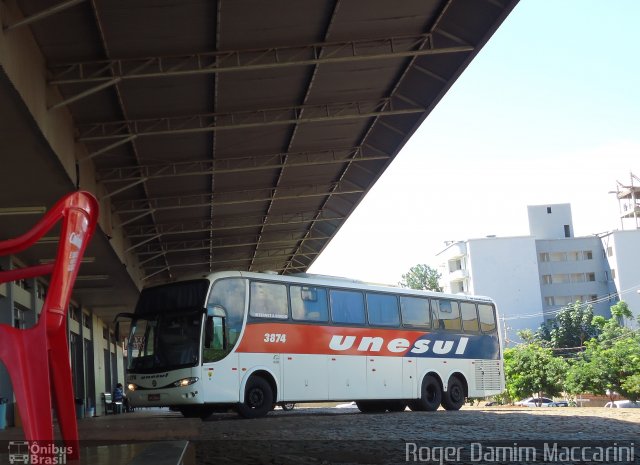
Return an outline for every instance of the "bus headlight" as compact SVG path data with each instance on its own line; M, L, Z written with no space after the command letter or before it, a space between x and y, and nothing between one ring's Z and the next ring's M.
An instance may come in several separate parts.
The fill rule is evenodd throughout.
M127 385L127 389L130 391L134 391L139 387L135 384L131 383Z
M189 378L185 378L177 381L173 383L173 386L178 387L184 387L195 383L200 379L196 377L191 377Z

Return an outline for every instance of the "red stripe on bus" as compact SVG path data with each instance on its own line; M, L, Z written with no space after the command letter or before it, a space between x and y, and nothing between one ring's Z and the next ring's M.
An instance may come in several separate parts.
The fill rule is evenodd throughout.
M270 323L255 323L247 324L241 341L236 352L249 353L288 353L311 354L356 355L366 354L371 348L363 350L360 346L362 338L382 338L383 342L376 353L382 356L403 356L410 350L416 340L427 333L420 331L394 330L385 329L326 326L296 324ZM339 336L333 345L345 347L345 350L335 350L330 347L333 336ZM409 342L409 347L403 348L402 343L394 342L398 339L403 339Z

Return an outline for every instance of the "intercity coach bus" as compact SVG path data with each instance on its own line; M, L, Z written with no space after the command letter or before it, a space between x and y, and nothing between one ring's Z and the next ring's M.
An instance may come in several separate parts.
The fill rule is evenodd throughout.
M430 411L438 409L459 410L467 397L482 397L501 393L504 388L502 353L495 303L489 298L454 295L367 284L342 278L302 274L286 276L264 273L230 271L213 273L200 278L143 289L133 314L119 314L132 320L128 342L126 378L129 402L134 406L169 406L188 417L206 417L215 411L234 409L245 418L263 417L278 404L289 402L355 401L361 412L405 411L407 405L411 410Z

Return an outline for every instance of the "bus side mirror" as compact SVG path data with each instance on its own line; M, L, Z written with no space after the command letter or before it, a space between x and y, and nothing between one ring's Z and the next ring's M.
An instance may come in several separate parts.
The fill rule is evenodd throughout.
M134 314L130 313L120 313L116 315L114 319L115 329L114 334L115 332L115 337L116 341L120 341L120 334L119 327L120 323L119 319L122 318L128 318L132 320L135 316Z
M207 308L207 316L211 316L226 317L226 311L224 307L219 305L215 305Z

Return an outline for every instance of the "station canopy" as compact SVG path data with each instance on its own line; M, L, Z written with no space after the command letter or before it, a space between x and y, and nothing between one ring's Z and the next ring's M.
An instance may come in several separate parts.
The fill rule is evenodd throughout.
M515 6L513 0L127 0L89 1L15 0L10 14L3 14L4 42L26 33L45 63L48 111L65 115L73 127L78 150L76 175L69 175L48 143L52 136L37 125L9 77L0 67L0 116L2 147L1 211L32 205L49 206L76 186L94 186L103 208L100 230L89 249L76 286L83 302L106 308L135 297L139 286L220 270L271 270L286 274L306 271L415 131ZM25 230L37 219L28 215L0 216L0 234L5 238ZM22 256L29 265L54 252L53 244L42 243L36 252ZM116 232L124 239L120 245L111 240ZM429 158L428 141L422 151Z

